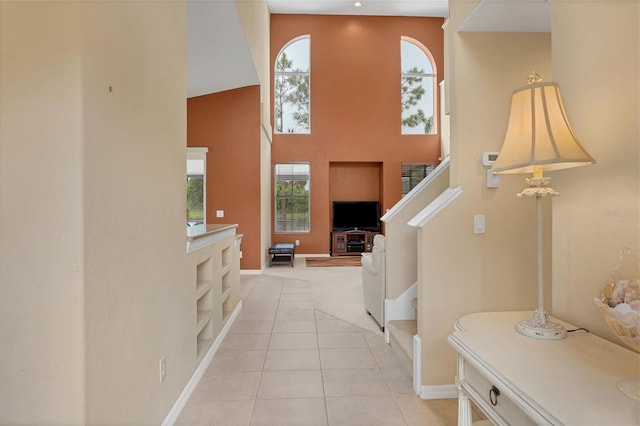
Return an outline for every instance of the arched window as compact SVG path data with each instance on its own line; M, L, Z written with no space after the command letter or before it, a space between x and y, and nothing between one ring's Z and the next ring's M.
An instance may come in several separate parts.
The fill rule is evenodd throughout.
M401 104L402 134L435 134L435 129L435 68L429 51L421 43L406 37L402 37L401 42Z
M274 93L274 123L275 133L285 133L306 134L310 133L310 35L305 35L292 40L279 53L276 58L274 72L275 76Z

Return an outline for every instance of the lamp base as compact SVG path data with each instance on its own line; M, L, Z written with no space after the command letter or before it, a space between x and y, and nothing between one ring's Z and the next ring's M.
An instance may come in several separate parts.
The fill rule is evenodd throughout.
M529 320L520 320L516 326L516 329L519 333L529 337L548 340L558 340L566 338L567 334L566 329L559 324L550 320L546 312L538 310L534 312L533 317Z

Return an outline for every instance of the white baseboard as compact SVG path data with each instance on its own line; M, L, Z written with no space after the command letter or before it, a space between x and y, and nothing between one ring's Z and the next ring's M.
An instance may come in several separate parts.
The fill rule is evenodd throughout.
M413 389L416 395L420 395L422 386L421 381L422 374L421 373L421 337L417 334L413 336Z
M188 382L161 425L166 426L173 426L178 418L203 375L221 345L231 326L235 320L242 307L242 301L240 301L205 355L199 364Z
M412 304L413 299L417 297L417 282L414 282L411 286L404 291L397 299L385 299L385 323L392 320L416 320L415 311Z
M248 269L243 269L245 270L240 270L240 274L243 275L258 275L262 273L264 271L260 270Z
M421 339L419 335L413 335L413 391L422 399L441 399L458 398L458 389L455 384L445 385L421 385L421 379L422 375L421 370Z
M422 386L419 393L419 397L424 400L427 399L445 399L458 398L459 395L457 387L455 384L451 384L447 385L440 385Z

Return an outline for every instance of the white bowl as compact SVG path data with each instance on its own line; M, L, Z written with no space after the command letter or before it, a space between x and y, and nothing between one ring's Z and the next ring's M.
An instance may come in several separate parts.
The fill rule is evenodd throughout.
M640 354L640 312L636 311L626 304L620 304L615 307L610 307L607 302L611 299L611 295L613 291L613 285L609 284L603 288L600 296L595 298L595 304L599 307L605 321L616 336L627 346Z

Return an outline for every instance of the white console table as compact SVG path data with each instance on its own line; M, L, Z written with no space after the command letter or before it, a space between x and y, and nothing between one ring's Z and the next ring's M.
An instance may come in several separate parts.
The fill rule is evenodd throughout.
M540 340L521 335L514 329L517 321L532 317L530 312L469 313L456 323L456 331L448 337L449 342L458 353L459 425L471 426L471 399L495 425L640 425L640 403L624 395L615 386L620 379L640 376L640 355L623 347L584 331L571 332L564 340ZM570 330L577 327L559 321Z

